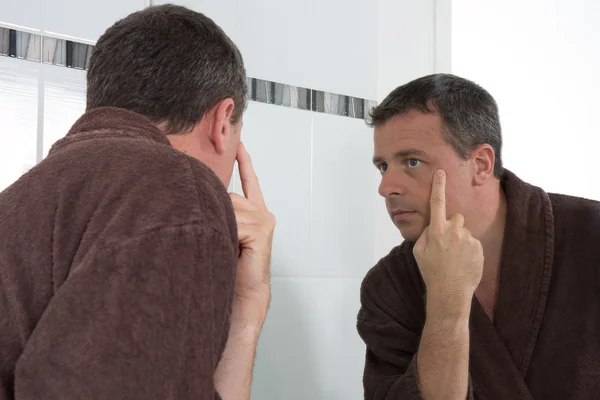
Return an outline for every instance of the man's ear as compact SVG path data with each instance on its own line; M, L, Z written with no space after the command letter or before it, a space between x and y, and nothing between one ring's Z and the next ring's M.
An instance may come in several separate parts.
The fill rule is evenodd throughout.
M495 154L493 148L488 144L483 144L476 147L471 154L471 158L474 162L475 173L474 174L474 184L480 186L486 183L489 179L494 177Z
M218 102L206 115L209 119L209 134L210 140L214 147L216 152L220 155L224 153L227 145L226 136L233 133L231 121L235 108L235 104L231 97Z

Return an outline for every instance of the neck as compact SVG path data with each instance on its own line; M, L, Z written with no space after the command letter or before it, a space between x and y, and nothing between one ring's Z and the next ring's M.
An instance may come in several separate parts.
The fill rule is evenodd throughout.
M500 254L502 249L507 206L506 201L506 196L499 182L493 189L489 190L486 195L476 199L477 204L483 205L476 209L476 214L471 216L471 220L476 221L469 226L474 237L480 240L487 260L488 255L496 254Z
M223 171L221 164L216 153L210 142L204 143L195 136L194 137L194 132L181 134L172 134L167 136L173 148L187 155L200 161L211 169L218 177L224 185L226 187L228 187L232 169Z
M473 220L478 222L473 225L472 235L481 242L484 254L484 263L481 281L475 293L475 295L492 321L494 320L494 312L499 290L500 265L501 263L505 224L506 222L506 211L507 207L505 194L499 183L487 197L479 200L483 207Z

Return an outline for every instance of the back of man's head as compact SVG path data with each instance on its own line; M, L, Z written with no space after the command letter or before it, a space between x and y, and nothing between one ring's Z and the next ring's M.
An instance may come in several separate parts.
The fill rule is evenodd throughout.
M235 105L231 123L236 123L241 117L246 105L246 75L242 57L237 47L222 30L211 19L200 13L175 5L153 6L132 14L117 22L102 35L95 46L87 76L87 110L102 107L119 107L139 113L162 127L166 135L190 131L214 105L226 98L231 98Z

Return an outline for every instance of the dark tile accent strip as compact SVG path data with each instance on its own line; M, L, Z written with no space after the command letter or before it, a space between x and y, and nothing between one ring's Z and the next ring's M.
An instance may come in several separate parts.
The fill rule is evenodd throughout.
M311 91L310 89L298 87L298 106L297 108L304 110L311 110L311 99L312 101L311 95Z
M73 51L74 43L71 41L66 41L66 66L70 68L73 68Z
M325 95L324 91L312 90L312 110L318 112L322 113L325 112L324 99L325 101Z
M273 92L274 104L277 105L283 105L284 103L284 89L285 85L278 83L273 83Z
M371 100L326 92L319 90L300 87L255 78L247 77L248 100L315 112L361 119L370 120L369 112L377 103ZM63 39L54 38L33 33L18 31L13 29L0 27L0 56L5 56L82 70L88 69L94 46Z
M9 50L8 55L11 57L16 57L16 33L18 32L10 28L9 33Z

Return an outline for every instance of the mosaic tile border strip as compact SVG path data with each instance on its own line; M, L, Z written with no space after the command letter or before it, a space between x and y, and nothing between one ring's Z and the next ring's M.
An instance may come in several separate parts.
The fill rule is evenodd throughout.
M83 70L87 70L90 58L93 50L93 46L68 40L54 38L7 28L0 27L0 56L5 56L37 62Z
M306 88L254 78L248 77L247 82L249 100L263 103L340 116L369 120L369 112L377 103L371 100ZM8 28L0 27L0 55L9 57L82 70L87 70L94 46L87 44L30 33Z
M331 93L318 90L288 85L249 77L247 81L249 96L250 100L270 104L335 115L345 116L353 118L370 119L369 112L376 104L375 101L344 95Z

